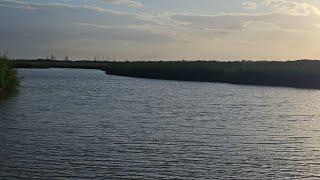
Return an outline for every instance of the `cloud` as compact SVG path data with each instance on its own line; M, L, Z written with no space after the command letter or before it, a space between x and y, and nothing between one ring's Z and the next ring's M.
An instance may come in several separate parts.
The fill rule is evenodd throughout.
M269 25L273 26L274 30L293 31L298 31L296 30L305 31L310 31L315 30L315 23L320 21L320 16L299 16L290 14L270 13L265 14L233 14L211 15L203 15L181 14L175 14L172 18L176 20L185 22L185 26L194 29L209 29L229 32L236 31L243 31L248 30L247 26L249 21L251 25L253 21L254 22L259 22L260 26L259 30L267 29L265 30L270 30ZM274 27L279 27L275 29Z
M33 9L32 5L36 6L41 4L36 3L32 3L26 2L15 0L0 0L0 6L2 7L11 8L15 8L20 9L18 8L25 9Z
M184 22L180 20L177 20L173 18L176 14L174 13L159 13L155 14L147 13L140 13L142 14L137 14L137 18L141 20L147 21L150 23L154 23L155 25L164 26L176 27L181 26L187 25L189 24L188 22Z
M264 0L264 3L265 5L270 7L274 12L278 13L294 15L298 16L300 15L304 15L306 16L311 15L315 15L320 16L320 10L318 7L307 1L302 1L304 0L299 1L287 0Z
M44 8L56 8L79 9L93 11L100 13L104 13L121 14L128 14L122 12L101 8L96 6L84 5L74 5L63 3L42 3L28 2L13 0L0 0L0 6L5 7L23 9L30 10L34 10Z
M114 4L122 5L126 5L130 7L143 7L143 4L139 2L131 0L102 0L100 1L106 2L110 2Z
M286 30L272 23L265 22L261 21L249 21L244 23L241 29L245 30L254 31L281 31Z
M37 56L45 57L49 54L54 53L58 56L63 56L65 55L83 57L90 57L100 55L109 55L115 57L123 57L138 56L139 51L144 52L146 46L155 46L160 43L164 44L173 40L164 33L159 33L153 30L157 28L148 29L146 24L153 25L156 23L138 18L136 14L116 11L94 6L90 3L78 5L74 5L63 3L38 3L8 0L4 1L0 0L0 21L6 24L0 28L1 38L0 49L7 49L10 53L17 57L32 57ZM24 18L16 18L15 21L7 21L13 16L22 17Z
M243 8L251 10L253 10L257 9L257 3L251 1L247 1L242 3Z
M122 57L150 58L155 57L188 57L192 58L197 57L209 58L220 57L226 59L233 57L245 58L253 54L254 58L261 57L280 56L286 53L287 57L297 57L300 47L305 52L320 46L320 25L320 15L319 10L313 1L301 0L263 0L259 1L249 0L243 3L242 7L252 13L224 12L209 15L203 14L182 13L155 9L146 9L150 6L141 9L119 8L113 9L106 4L96 3L99 1L82 1L82 2L66 0L54 1L40 1L0 0L0 21L5 23L0 29L1 38L0 49L7 49L11 52L22 56L29 55L40 55L44 57L48 54L53 53L64 55L87 57L99 55L106 55ZM131 0L98 0L110 3L124 5L130 7L143 7L141 3ZM298 50L288 54L291 47L297 47ZM13 17L24 17L15 19L15 21L7 21ZM244 10L237 8L240 12ZM186 7L182 5L181 9Z

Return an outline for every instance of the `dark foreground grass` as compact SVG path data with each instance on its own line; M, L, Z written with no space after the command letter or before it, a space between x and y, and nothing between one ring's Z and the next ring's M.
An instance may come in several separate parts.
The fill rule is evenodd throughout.
M100 69L106 72L107 74L125 76L144 78L187 81L216 82L238 84L272 86L279 86L300 88L313 89L320 89L320 61L308 60L289 61L285 62L269 61L260 61L256 62L248 61L223 62L213 61L194 61L190 62L184 61L167 62L163 61L153 62L109 62L87 61L71 61L29 60L18 60L14 62L15 67L26 68L75 68L96 69Z
M19 86L19 80L17 76L17 72L13 67L9 61L8 59L0 57L0 96L3 96L11 93L16 91Z

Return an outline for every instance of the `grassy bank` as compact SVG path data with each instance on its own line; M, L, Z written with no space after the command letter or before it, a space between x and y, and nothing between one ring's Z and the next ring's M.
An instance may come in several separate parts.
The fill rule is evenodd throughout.
M18 79L16 70L13 67L9 61L5 58L0 57L0 96L16 91L19 86L19 79Z
M125 76L144 78L162 79L167 80L193 81L212 82L252 85L275 86L279 86L314 89L320 89L320 61L304 60L282 62L270 61L261 61L257 62L247 61L223 62L211 61L197 61L189 62L185 61L165 62L109 62L87 61L61 61L39 60L30 61L28 60L18 60L14 62L15 67L26 68L75 68L98 69L104 70L107 74Z
M300 60L301 61L277 62L269 62L265 61L259 62L242 61L232 62L155 62L136 62L112 63L107 67L106 71L108 74L157 79L189 81L215 82L237 84L252 85L275 86L280 86L301 88L320 89L320 61Z

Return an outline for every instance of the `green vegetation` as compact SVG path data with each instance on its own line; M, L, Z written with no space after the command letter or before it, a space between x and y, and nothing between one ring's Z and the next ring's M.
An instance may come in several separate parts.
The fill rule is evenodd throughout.
M166 61L151 62L110 62L88 61L64 61L42 60L17 60L13 62L15 67L20 68L74 68L97 69L103 70L108 74L113 75L128 76L132 77L147 78L170 80L191 81L214 82L251 85L276 86L294 87L299 88L316 89L320 89L320 61L310 60L302 60L282 62L274 61L256 61L258 62L248 61L220 62L216 61L191 61L193 62L184 61L164 62Z
M19 80L17 76L17 72L13 67L9 61L6 57L0 57L0 95L2 95L10 93L16 91L19 86Z
M186 62L188 61L178 62L134 62L112 63L105 69L107 74L147 78L171 80L189 81L212 82L252 85L275 86L279 86L314 89L320 89L320 61L304 60L300 60L298 61L279 62L263 61L258 62L246 61L225 62L209 61L211 62L202 61Z

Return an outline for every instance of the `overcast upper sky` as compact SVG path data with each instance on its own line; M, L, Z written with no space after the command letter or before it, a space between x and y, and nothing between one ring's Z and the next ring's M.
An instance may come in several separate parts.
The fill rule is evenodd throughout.
M313 59L320 59L320 0L169 0L36 0L0 0L0 48L8 51L11 58L44 58L52 53L61 58L67 55L71 58L78 59L92 59L94 56L127 60L196 60L200 59L207 60L239 60L243 59L260 60L286 60L306 58Z

